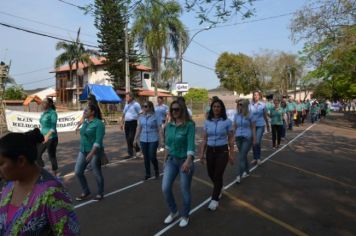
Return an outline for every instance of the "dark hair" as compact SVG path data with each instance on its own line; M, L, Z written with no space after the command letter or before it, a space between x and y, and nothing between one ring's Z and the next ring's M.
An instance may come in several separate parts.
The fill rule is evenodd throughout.
M56 110L56 108L54 104L54 102L52 98L47 97L46 99L47 103L51 109Z
M91 94L88 96L88 104L92 104L98 106L98 101L96 99L95 95Z
M175 119L173 115L172 107L174 104L178 104L180 108L181 115L183 116L183 120L184 122L191 121L191 119L185 103L180 100L175 100L177 101L173 101L170 105L170 115L171 119L175 121Z
M150 110L150 111L154 113L155 112L154 105L151 101L147 101L145 102Z
M125 94L132 98L134 98L135 97L133 92L128 92Z
M88 108L92 111L94 111L94 117L98 118L98 119L102 120L102 115L100 110L98 106L93 104L88 104Z
M211 101L220 100L218 96L213 96L211 99L213 100Z
M214 118L213 107L213 106L215 103L219 103L221 107L221 110L220 117L224 119L222 120L226 120L227 119L226 108L222 100L214 98L210 106L210 109L208 114L208 118L206 119L211 120Z
M10 133L6 135L0 139L0 155L10 159L15 163L21 155L25 156L30 164L34 164L37 158L37 149L36 144L43 142L44 138L39 129L35 127L35 129L25 133Z
M181 102L185 104L185 98L182 96L180 96L176 98L177 103L178 102Z

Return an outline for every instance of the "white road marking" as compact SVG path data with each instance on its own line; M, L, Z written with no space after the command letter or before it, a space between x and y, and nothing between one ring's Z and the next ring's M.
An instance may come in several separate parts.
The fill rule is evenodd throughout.
M304 135L305 132L312 128L315 124L313 124L306 129L291 140L280 148L274 152L266 158L261 161L263 163L267 161L273 157L276 154L282 150L291 143L293 142L301 136ZM158 236L162 235L170 229L174 227L175 225L179 223L180 219L179 219L168 225L164 228L155 234L154 235L154 236ZM201 208L205 205L210 201L211 197L210 197L206 199L193 209L190 211L189 215L193 214L196 211ZM232 186L237 182L234 180L224 187L224 190L226 190ZM257 167L257 165L256 165L250 169L250 172L254 171Z

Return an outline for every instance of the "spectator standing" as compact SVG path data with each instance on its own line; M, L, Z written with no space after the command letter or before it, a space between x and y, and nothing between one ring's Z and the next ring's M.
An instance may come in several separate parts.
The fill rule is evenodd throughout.
M134 144L134 140L136 132L137 126L137 122L139 115L141 112L141 107L139 103L134 99L134 94L130 92L126 94L126 103L124 108L122 120L121 125L121 130L125 130L125 136L127 143L128 157L127 155L126 159L135 157L134 156L134 147L136 152L136 157L139 157L140 153L140 147L136 144Z

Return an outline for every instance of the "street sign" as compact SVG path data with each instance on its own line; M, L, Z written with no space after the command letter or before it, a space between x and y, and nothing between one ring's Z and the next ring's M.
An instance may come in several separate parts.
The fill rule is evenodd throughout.
M177 83L176 86L176 91L179 92L188 92L189 88L189 87L188 83Z

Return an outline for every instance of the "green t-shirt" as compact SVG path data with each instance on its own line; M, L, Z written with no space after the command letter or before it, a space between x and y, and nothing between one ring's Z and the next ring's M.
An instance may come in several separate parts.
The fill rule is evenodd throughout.
M271 107L270 113L271 121L271 125L283 125L283 117L285 113L285 109L281 108L278 108L277 110L273 107L272 109Z
M41 132L42 135L46 135L49 131L52 131L51 138L57 137L57 128L56 130L57 122L57 112L51 108L42 113L42 114L40 118Z
M296 103L294 102L288 102L287 105L287 109L289 112L293 112L296 108Z

